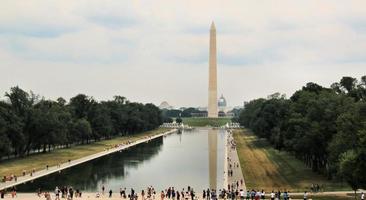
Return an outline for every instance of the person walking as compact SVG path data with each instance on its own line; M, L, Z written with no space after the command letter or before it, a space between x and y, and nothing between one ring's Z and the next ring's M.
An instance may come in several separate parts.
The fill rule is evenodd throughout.
M111 189L109 191L109 198L113 197L112 196L112 192L113 193Z
M362 191L361 196L361 200L365 200L365 195Z
M308 195L306 190L304 193L304 200L307 200L307 197Z

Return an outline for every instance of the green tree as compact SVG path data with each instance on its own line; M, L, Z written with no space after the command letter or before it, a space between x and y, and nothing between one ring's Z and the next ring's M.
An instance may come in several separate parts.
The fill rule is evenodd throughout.
M356 152L353 150L349 150L341 155L340 160L340 168L339 172L351 187L354 191L355 197L356 200L356 192L359 188L364 187L366 186L366 177L364 174L364 170L366 166L366 158L364 153L361 154Z
M351 90L354 90L357 83L357 79L352 77L342 77L341 81L340 79L340 85L349 93L353 91Z

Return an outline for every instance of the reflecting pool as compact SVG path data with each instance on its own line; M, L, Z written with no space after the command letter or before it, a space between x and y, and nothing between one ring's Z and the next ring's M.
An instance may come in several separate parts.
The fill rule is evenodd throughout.
M223 188L224 168L224 151L225 135L227 133L223 130L201 129L193 129L195 130L178 132L164 137L158 138L152 141L135 146L120 152L115 153L87 162L51 175L46 176L25 184L16 187L21 192L33 192L40 188L43 190L53 190L57 186L71 186L75 189L79 189L84 192L93 192L100 191L104 184L106 190L111 189L116 192L125 187L128 189L133 188L137 191L140 191L151 185L158 191L166 188L172 186L179 190L188 186L192 187L197 191L201 191L206 188Z

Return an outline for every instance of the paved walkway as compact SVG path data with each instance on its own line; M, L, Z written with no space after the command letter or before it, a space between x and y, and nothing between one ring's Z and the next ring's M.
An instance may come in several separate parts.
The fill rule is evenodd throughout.
M246 187L244 178L242 172L238 155L234 139L233 139L231 131L228 131L227 138L227 147L226 145L227 151L228 166L227 170L232 170L232 174L231 176L228 172L227 175L228 175L227 184L230 184L230 187L234 186L233 188L238 190L242 189L246 192ZM224 186L227 190L228 186L228 185ZM237 189L237 182L239 186Z
M149 137L146 137L142 139L136 141L129 144L124 145L120 145L114 148L110 149L94 154L75 160L73 160L69 162L63 163L58 166L53 166L43 170L37 171L31 176L28 173L27 175L18 177L16 182L14 181L1 182L0 185L0 190L6 189L38 178L54 173L88 161L101 157L115 152L123 150L136 145L142 143L170 134L176 132L176 129L174 129L169 131Z
M73 199L76 200L98 200L102 199L117 200L130 200L127 198L121 198L118 192L119 191L114 191L112 195L112 198L109 198L107 192L103 195L100 195L99 199L96 196L97 193L83 193L81 199L80 197L76 198ZM5 199L27 200L46 200L46 199L43 194L40 198L34 193L19 193L16 198L12 198L10 194L5 195ZM309 200L314 199L318 196L325 196L329 195L334 196L343 196L347 194L345 193L353 193L353 191L350 191L346 192L332 192L314 193L316 194L309 193ZM302 198L303 193L290 193L290 196L296 196L302 200L301 196ZM196 193L197 200L202 200L202 193ZM157 192L154 199L157 200L160 200L160 192ZM49 193L51 194L51 200L55 200L55 196L53 193ZM138 200L143 200L141 197L140 193L138 193ZM269 195L267 192L266 197L266 199L269 199ZM358 191L357 196L360 197L360 191ZM67 200L64 198L59 198L62 200ZM173 199L164 198L167 200L171 200ZM296 197L291 199L296 200ZM150 200L146 198L145 198L144 200Z

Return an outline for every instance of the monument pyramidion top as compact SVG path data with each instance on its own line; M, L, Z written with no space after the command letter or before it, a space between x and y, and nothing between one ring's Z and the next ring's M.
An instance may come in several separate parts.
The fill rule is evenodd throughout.
M215 27L215 26L214 22L212 21L210 29L213 30L217 29Z

